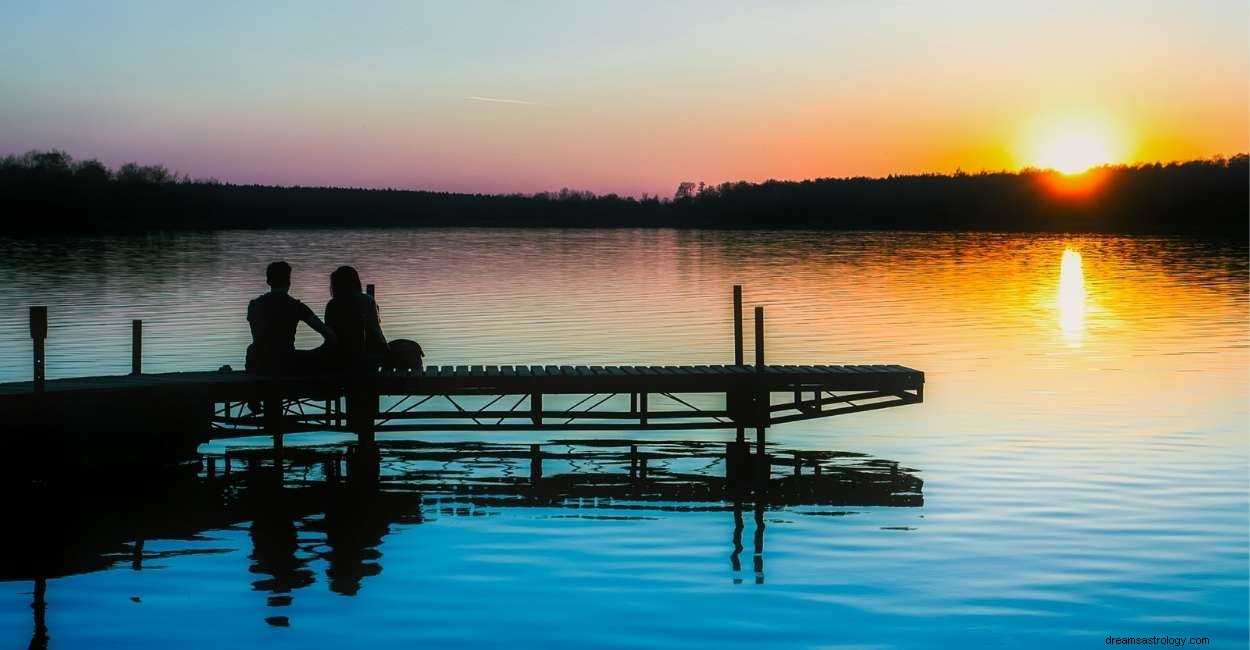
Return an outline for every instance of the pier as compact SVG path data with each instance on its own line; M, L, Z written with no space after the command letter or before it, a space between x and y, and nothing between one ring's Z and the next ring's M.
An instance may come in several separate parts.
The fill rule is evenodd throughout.
M44 307L31 308L31 335L34 342L32 381L0 384L0 416L15 426L0 444L47 449L72 458L77 450L117 447L128 457L145 460L194 456L196 446L210 439L265 435L280 449L286 435L312 430L354 433L360 443L371 444L379 432L612 431L723 429L735 431L730 455L765 455L766 429L780 424L919 403L923 401L924 373L898 365L772 365L765 363L763 307L755 307L754 364L745 364L741 288L734 287L734 363L723 365L590 365L432 365L419 369L383 368L371 376L328 375L273 377L228 370L145 374L142 370L142 321L133 321L132 373L127 375L46 380L44 355L48 313Z

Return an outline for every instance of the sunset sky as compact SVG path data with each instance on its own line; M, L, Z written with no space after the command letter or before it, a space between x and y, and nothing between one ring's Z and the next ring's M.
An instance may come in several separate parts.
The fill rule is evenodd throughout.
M419 188L489 192L529 192L568 187L606 193L671 195L679 181L749 180L1051 166L1071 172L1095 163L1189 159L1250 150L1250 11L1245 0L1174 2L847 2L697 3L324 3L176 2L162 3L12 2L0 9L0 153L59 147L80 158L160 163L197 177L255 183Z

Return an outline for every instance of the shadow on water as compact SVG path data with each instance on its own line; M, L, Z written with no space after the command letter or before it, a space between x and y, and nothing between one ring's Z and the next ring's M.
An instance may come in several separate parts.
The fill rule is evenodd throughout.
M542 446L477 443L386 442L375 446L315 446L284 448L232 448L221 454L203 456L199 463L141 477L118 479L64 477L5 486L14 508L5 522L11 532L0 541L0 581L32 581L33 633L30 648L48 647L45 595L47 579L125 567L137 572L174 555L229 553L230 547L156 551L144 548L146 540L211 542L208 532L228 528L248 530L251 590L267 593L271 614L293 603L295 593L318 581L310 562L323 561L329 590L342 596L356 596L366 580L383 572L381 547L393 524L412 525L435 519L487 513L502 508L553 508L570 510L569 518L650 519L644 512L727 512L734 520L729 561L739 584L747 518L753 520L751 567L754 583L764 583L765 512L795 506L799 515L843 515L847 506L917 507L923 505L922 482L913 471L891 462L846 452L772 450L765 463L750 455L734 469L733 449L714 442L602 440L557 440ZM288 626L288 617L276 614L264 617L271 626Z

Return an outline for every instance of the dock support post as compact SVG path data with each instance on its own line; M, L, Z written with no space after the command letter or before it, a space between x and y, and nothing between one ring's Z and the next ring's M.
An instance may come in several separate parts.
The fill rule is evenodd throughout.
M742 295L742 289L741 285L734 285L733 290L733 317L734 335L735 365L743 365L744 361L743 340Z
M638 458L637 445L631 445L629 455L630 468L629 469L629 477L631 481L635 480L637 477Z
M30 311L30 332L33 343L33 358L32 379L34 392L39 393L45 392L45 341L48 329L47 306L31 306Z
M645 391L638 394L638 403L640 422L641 425L646 425L648 422L648 395Z
M536 487L542 479L542 465L541 448L539 444L531 444L530 449L531 464L530 469L530 477L531 485Z
M134 319L132 322L132 365L131 374L136 376L142 373L142 319Z
M754 311L755 325L755 363L757 370L762 371L765 363L764 358L764 310L763 306L756 306Z
M542 419L543 401L541 393L531 393L530 398L530 407L532 423L536 426L542 426Z
M270 396L265 398L263 402L264 428L273 437L274 451L280 451L283 446L283 427L284 423L283 402L281 396Z
M347 399L347 417L350 428L357 434L358 442L362 445L371 446L375 440L375 421L378 409L378 394L371 389L356 389L349 393Z

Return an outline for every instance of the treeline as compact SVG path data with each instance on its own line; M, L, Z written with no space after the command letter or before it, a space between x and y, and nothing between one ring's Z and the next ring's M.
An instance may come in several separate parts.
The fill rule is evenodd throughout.
M114 171L95 160L77 161L62 151L45 151L0 158L0 201L6 215L0 234L19 235L193 229L386 226L649 227L767 229L784 228L908 230L960 230L1247 235L1250 212L1250 166L1246 155L1177 163L1103 167L1074 178L1046 170L889 176L885 178L839 178L712 185L682 183L673 198L634 198L566 190L530 195L491 195L402 190L235 185L180 176L159 165L126 164Z

